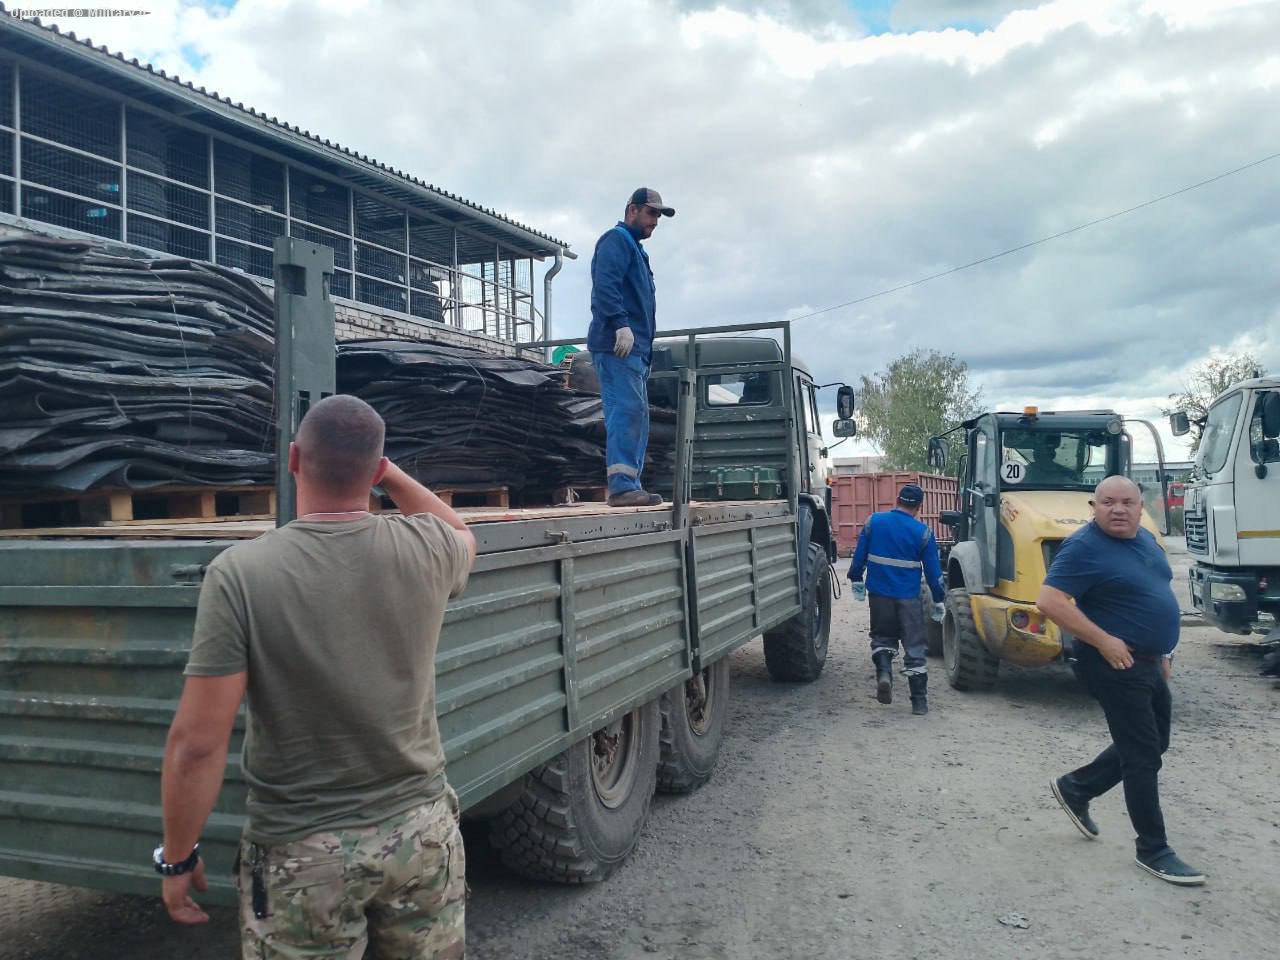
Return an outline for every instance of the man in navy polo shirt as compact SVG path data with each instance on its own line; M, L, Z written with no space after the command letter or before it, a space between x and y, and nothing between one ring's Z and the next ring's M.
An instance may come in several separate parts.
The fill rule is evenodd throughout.
M1178 885L1203 885L1207 877L1182 861L1168 844L1159 798L1158 775L1170 739L1171 697L1168 684L1174 649L1179 639L1180 607L1171 587L1172 570L1155 536L1140 527L1143 500L1139 488L1127 478L1113 475L1095 487L1093 521L1065 542L1052 563L1037 602L1038 609L1076 639L1076 654L1085 684L1103 709L1113 741L1094 761L1051 782L1051 791L1068 816L1086 838L1095 839L1100 831L1088 812L1089 802L1122 782L1129 816L1136 832L1136 864L1157 877Z

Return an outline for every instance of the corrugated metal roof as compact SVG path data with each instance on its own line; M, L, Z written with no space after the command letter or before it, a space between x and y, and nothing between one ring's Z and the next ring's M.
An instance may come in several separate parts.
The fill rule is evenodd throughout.
M334 142L187 81L134 58L126 60L123 54L36 19L17 19L0 2L0 45L33 56L39 63L110 84L117 92L157 107L170 106L175 99L197 109L201 120L225 133L251 142L267 136L277 150L294 153L305 152L307 161L327 160L329 166L340 167L343 178L363 188L397 197L409 205L418 205L452 222L479 229L528 255L540 257L568 250L568 244L464 198Z

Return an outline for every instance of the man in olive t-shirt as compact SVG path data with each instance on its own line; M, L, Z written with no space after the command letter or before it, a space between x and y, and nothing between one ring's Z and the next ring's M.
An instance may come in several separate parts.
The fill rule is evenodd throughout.
M187 891L207 888L195 843L220 789L232 722L243 694L249 704L242 765L249 788L239 876L244 955L258 957L343 956L368 938L388 957L462 957L465 855L456 823L457 801L446 780L435 706L435 655L446 601L464 590L475 555L475 539L451 508L382 457L383 425L376 412L355 397L335 396L318 402L303 420L289 458L298 488L298 521L224 552L210 564L202 587L184 693L168 739L162 782L166 838L156 858L170 915L181 923L208 920ZM401 516L374 516L365 509L371 485L379 482L400 508Z

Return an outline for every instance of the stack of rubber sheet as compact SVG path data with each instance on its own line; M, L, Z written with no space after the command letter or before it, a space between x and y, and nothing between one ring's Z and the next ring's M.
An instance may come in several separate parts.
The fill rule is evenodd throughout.
M176 258L155 257L120 246L39 236L0 236L0 492L79 491L101 486L139 488L163 484L223 485L269 482L273 465L272 302L251 279L223 268Z
M516 491L546 491L559 486L604 483L605 435L600 396L565 388L560 369L517 358L488 355L464 348L389 340L346 342L338 348L338 390L362 397L379 411L387 423L386 455L426 484L477 483L509 486ZM674 443L674 412L655 408L651 412L650 463L659 476L670 475Z
M7 232L0 236L0 494L16 495L106 487L140 489L163 484L214 486L273 482L274 457L272 302L262 286L246 276L210 264L152 255L117 245ZM605 436L599 395L565 386L561 370L543 364L441 345L377 339L339 345L338 389L367 399L387 420L387 455L425 483L505 485L517 493L604 482ZM657 476L670 476L674 441L674 412L654 408L649 461Z

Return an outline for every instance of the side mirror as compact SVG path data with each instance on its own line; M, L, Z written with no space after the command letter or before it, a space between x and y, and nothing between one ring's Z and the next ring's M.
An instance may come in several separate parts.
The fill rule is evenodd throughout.
M834 436L842 438L850 438L857 436L857 424L855 420L847 418L842 418L834 421L833 428Z
M953 528L959 525L963 519L963 515L960 511L952 510L940 510L939 520L942 524Z
M1183 436L1190 432L1190 424L1188 414L1184 411L1179 411L1170 415L1169 420L1170 429L1174 436Z
M1264 438L1269 439L1280 438L1280 392L1272 391L1267 394L1262 404L1262 431Z
M855 410L855 394L853 388L847 385L843 385L838 388L836 400L837 414L838 420L849 420L853 418Z
M949 453L948 444L946 440L937 437L929 439L927 451L927 463L936 470L944 470L948 461Z

